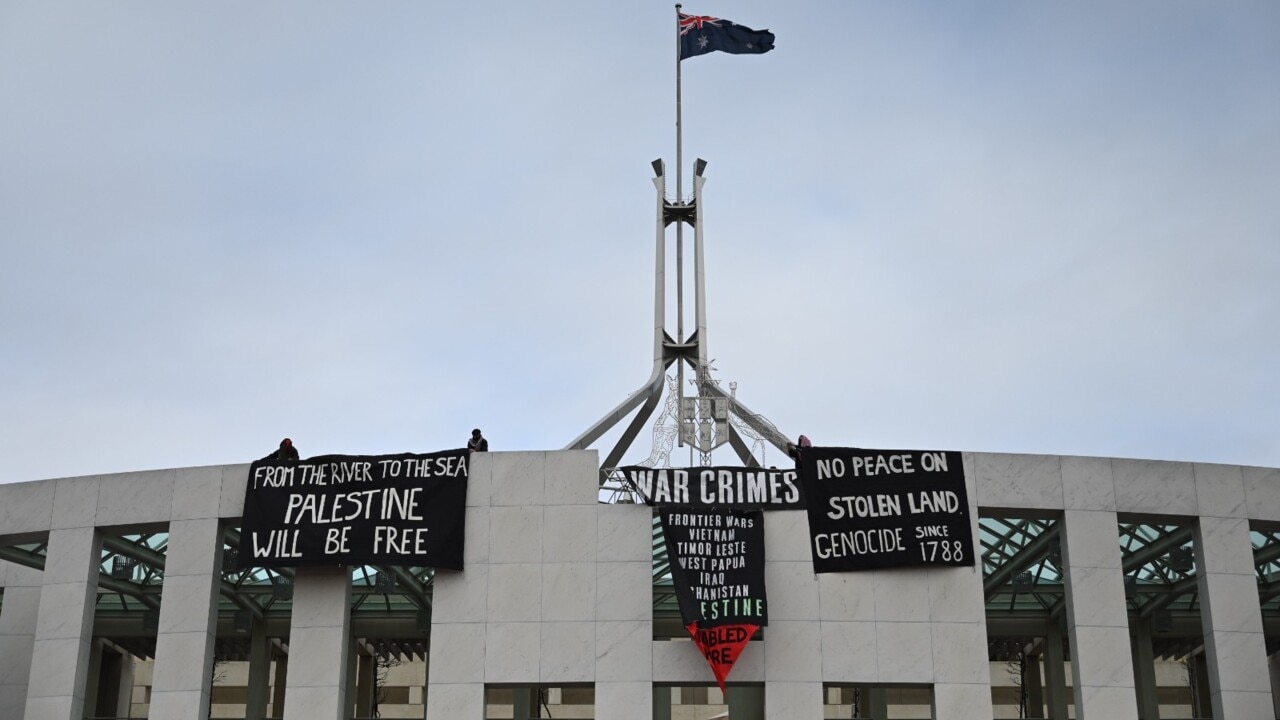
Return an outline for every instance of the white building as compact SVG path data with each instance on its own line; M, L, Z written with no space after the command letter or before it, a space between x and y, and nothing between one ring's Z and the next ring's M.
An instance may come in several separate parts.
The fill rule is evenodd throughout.
M225 557L237 544L248 466L202 467L0 485L0 720L78 720L84 717L204 718L209 715L327 720L369 716L376 700L383 717L421 715L442 720L539 716L640 720L722 717L796 720L855 716L973 720L1025 716L1117 720L1189 717L1260 720L1276 718L1280 629L1280 469L1115 459L963 453L980 566L814 575L804 511L765 513L770 624L744 654L722 699L707 664L680 629L649 507L597 503L598 458L594 450L479 454L471 465L464 570L342 568L237 572Z

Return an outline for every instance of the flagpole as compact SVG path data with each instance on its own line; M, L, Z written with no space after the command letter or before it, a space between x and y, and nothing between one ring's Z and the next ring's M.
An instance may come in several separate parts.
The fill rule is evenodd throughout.
M677 18L676 31L676 167L676 204L683 204L683 179L681 98L680 17L681 3L675 4ZM677 222L676 236L677 240L677 342L683 343L685 339L683 331L683 274L682 270L683 258L683 222Z
M680 15L682 4L676 2L676 35L675 39L676 77L676 204L683 204L683 173L681 107L681 60ZM683 324L683 221L677 221L676 225L677 335L676 341L682 344L685 340ZM684 394L683 360L677 360L677 384L678 408L682 408ZM677 432L677 446L683 445L683 420ZM682 417L683 410L678 410Z

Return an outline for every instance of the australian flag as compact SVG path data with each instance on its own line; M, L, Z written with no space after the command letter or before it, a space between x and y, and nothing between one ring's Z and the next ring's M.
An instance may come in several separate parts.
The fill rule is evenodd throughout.
M680 60L716 51L734 54L758 54L768 52L774 48L775 35L767 30L759 31L721 19L708 16L690 15L679 13L680 39Z

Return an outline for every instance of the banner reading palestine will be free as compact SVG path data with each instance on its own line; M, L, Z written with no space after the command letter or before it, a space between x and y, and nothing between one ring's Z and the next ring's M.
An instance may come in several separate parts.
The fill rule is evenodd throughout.
M684 624L707 659L722 690L730 671L756 630L769 624L764 575L765 561L763 515L762 511L741 511L666 507L659 510L676 595Z
M463 562L464 523L469 461L467 450L454 450L432 453L371 456L325 455L294 462L260 460L251 465L246 489L238 568L332 565L408 565L462 570Z

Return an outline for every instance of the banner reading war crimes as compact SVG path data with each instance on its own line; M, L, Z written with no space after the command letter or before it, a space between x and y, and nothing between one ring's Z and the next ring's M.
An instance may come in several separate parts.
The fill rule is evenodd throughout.
M468 455L465 449L432 453L372 456L326 455L295 462L257 461L250 467L238 559L238 568L332 565L408 565L462 570L465 507L468 473Z
M760 511L725 511L698 509L662 508L659 512L675 591L684 624L688 626L695 623L701 628L747 623L759 626L767 626L767 603L764 580L765 557L763 516Z
M626 485L637 491L647 506L712 507L731 509L802 509L805 505L797 471L793 469L772 469L733 467L654 468L639 466L625 466L617 469Z
M959 452L854 449L850 448L816 447L803 449L800 471L808 502L808 514L813 564L816 573L921 565L971 566L975 564L971 523L961 456Z

